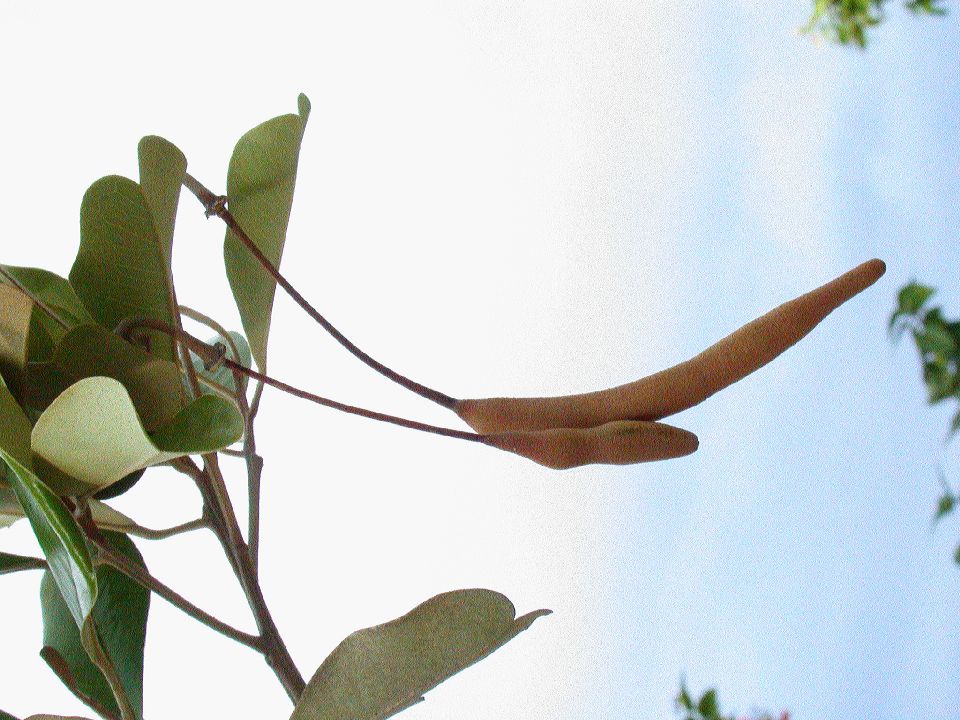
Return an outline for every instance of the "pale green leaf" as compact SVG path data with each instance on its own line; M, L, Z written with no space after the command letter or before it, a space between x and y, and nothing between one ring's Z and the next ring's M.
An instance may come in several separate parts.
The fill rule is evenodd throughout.
M142 717L144 649L150 592L110 566L100 565L96 570L98 595L91 617L101 646L115 667L126 694L138 718ZM109 685L101 672L88 656L81 639L81 635L50 574L46 572L41 582L40 596L44 630L43 637L44 647L53 648L68 666L75 688L115 714L120 713ZM114 550L138 566L144 567L143 559L134 544L123 534L105 533L105 539Z
M219 335L206 341L210 345L223 344L227 349L227 358L247 368L251 368L252 360L249 346L244 336L238 332L228 331L233 346ZM205 378L223 387L232 392L236 391L236 386L232 370L222 365L212 370L206 370L203 359L191 351L190 356L195 370L201 378ZM235 347L237 351L236 355L230 347ZM242 380L242 385L246 385L244 376Z
M60 499L29 470L1 448L0 458L11 470L8 477L19 502L30 522L34 533L46 558L50 572L77 626L81 627L94 606L97 596L97 583L92 561L83 536L73 517Z
M183 387L179 366L145 351L99 325L89 324L75 327L62 338L48 363L33 364L30 368L31 395L28 402L36 409L44 409L69 386L86 377L99 376L110 377L123 383L130 395L145 427L152 431L171 421L186 404L188 398Z
M280 265L292 203L301 143L310 108L308 99L302 93L298 99L298 114L288 114L268 120L244 134L236 145L229 165L227 181L228 207L240 226L275 268ZM224 253L226 271L240 314L245 334L258 367L265 373L268 337L276 283L229 229L225 236Z
M176 308L172 305L172 293L168 284L170 275L167 256L161 246L150 208L139 185L130 179L118 176L107 176L94 183L85 193L81 207L81 240L79 250L69 276L71 284L96 321L110 329L114 329L121 320L133 317L146 317L159 319L174 325ZM158 333L154 337L154 352L165 359L174 360L173 344L168 336Z
M530 626L535 619L551 611L541 610L516 618L514 606L505 596L489 590L472 589L449 592L432 598L398 619L353 633L337 646L312 677L291 716L291 720L382 720L421 700L423 694L454 674L485 657Z
M50 271L40 268L3 265L1 267L34 296L57 312L58 316L71 326L95 322L68 280Z
M182 410L166 425L158 429L152 438L146 433L128 392L121 383L111 378L97 376L84 379L69 387L39 417L33 429L31 441L35 465L53 487L64 494L91 494L113 484L133 471L187 454L211 452L236 442L243 433L243 419L235 405L220 396L203 395Z
M92 517L96 525L105 530L120 532L126 532L138 526L133 520L106 504L97 500L90 500L89 505ZM23 510L12 488L0 487L0 528L8 526L25 517Z

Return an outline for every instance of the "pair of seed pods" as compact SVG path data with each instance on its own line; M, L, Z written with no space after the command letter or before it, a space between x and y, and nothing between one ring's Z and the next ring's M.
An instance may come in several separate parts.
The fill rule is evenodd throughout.
M885 263L875 258L752 321L689 360L639 380L602 391L559 397L456 400L452 409L481 436L485 444L521 455L550 468L563 469L589 464L629 464L685 456L698 449L699 439L691 432L657 421L691 407L763 366L803 338L832 311L877 281L885 272Z

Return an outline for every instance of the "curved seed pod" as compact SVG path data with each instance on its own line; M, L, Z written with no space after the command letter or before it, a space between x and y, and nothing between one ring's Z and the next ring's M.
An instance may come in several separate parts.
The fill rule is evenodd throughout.
M693 453L698 448L699 440L693 433L664 423L640 421L614 421L597 427L587 428L557 428L526 432L505 432L484 436L483 443L517 454L554 469L566 469L589 464L614 464L621 465L675 458Z
M693 406L765 365L805 336L833 310L874 283L885 273L885 263L875 259L862 264L820 287L780 306L742 327L691 359L665 370L633 382L606 390L570 396L539 398L496 398L457 401L453 409L466 423L480 433L542 430L552 428L590 428L615 420L656 420L679 412Z

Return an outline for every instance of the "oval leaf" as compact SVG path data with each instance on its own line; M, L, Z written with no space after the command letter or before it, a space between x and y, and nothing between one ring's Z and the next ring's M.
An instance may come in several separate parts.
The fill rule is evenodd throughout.
M142 717L144 649L150 592L112 567L103 565L97 568L98 597L92 613L92 620L101 644L116 669L126 694L138 717ZM43 617L43 647L53 648L69 668L73 687L86 697L91 698L118 716L120 712L109 685L101 672L91 661L84 648L80 634L49 572L41 580L41 606ZM135 564L144 567L143 558L131 540L122 534L105 533L105 538L114 549Z
M550 612L542 609L515 619L515 606L504 596L491 590L469 589L445 593L432 598L398 619L352 633L326 659L309 682L292 715L290 720L382 720L421 700L423 694L454 674L485 657L530 626L535 619Z
M298 115L288 114L268 120L244 134L236 145L228 168L227 189L229 208L239 225L275 267L280 265L292 203L301 143L310 108L309 100L302 93L298 99ZM259 369L265 372L268 337L276 283L229 229L225 236L224 253L226 273L239 310L244 330Z
M133 317L151 317L175 324L176 309L173 304L168 261L155 228L153 214L139 185L130 179L118 176L107 176L94 183L85 193L81 207L81 239L79 252L68 276L78 295L97 322L112 329L123 319ZM172 341L167 335L157 334L154 338L156 354L168 360L175 360Z
M108 377L91 377L77 382L61 394L38 419L32 431L32 448L35 467L63 494L91 494L113 484L133 471L187 454L211 452L236 442L243 433L243 418L231 402L218 396L204 395L191 403L151 437L147 435L124 384Z
M55 310L61 318L71 325L75 325L95 322L68 280L50 271L40 268L3 265L1 267L34 296Z
M168 273L167 286L172 292L173 286L171 270L172 245L177 208L182 184L186 173L187 163L185 156L177 147L165 139L157 136L143 137L138 146L138 155L141 190L153 217L158 242L166 262L165 269Z
M0 458L11 470L8 476L20 505L28 518L46 559L53 578L77 626L81 627L94 606L97 595L97 584L92 561L80 529L61 500L28 469L0 448Z
M9 285L0 285L0 377L4 378L16 395L21 396L25 377L25 368L27 360L28 338L33 305L32 301L19 290Z

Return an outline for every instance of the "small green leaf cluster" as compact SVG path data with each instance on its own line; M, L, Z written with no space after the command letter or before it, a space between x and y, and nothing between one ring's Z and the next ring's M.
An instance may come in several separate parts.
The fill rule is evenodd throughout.
M888 329L897 340L909 329L914 340L921 362L922 376L927 388L929 404L933 405L949 399L960 401L960 321L945 320L941 306L929 306L929 301L936 292L934 288L917 282L910 282L898 292L897 307L890 317ZM959 498L941 474L942 493L937 503L933 518L934 526L955 510ZM948 436L949 440L960 428L960 408L951 421ZM960 544L954 552L954 561L960 565Z
M869 29L882 23L885 19L884 7L887 0L815 0L812 15L802 32L814 32L831 42L843 45L854 44L862 49L867 46ZM907 0L904 4L905 8L916 15L945 16L948 11L938 3L943 0Z
M732 715L721 715L716 688L707 689L696 701L691 694L683 681L680 690L675 700L676 709L682 716L683 720L748 720L744 717L738 718ZM773 716L768 713L755 716L754 720L773 720ZM786 710L778 716L778 720L789 720L789 714Z

